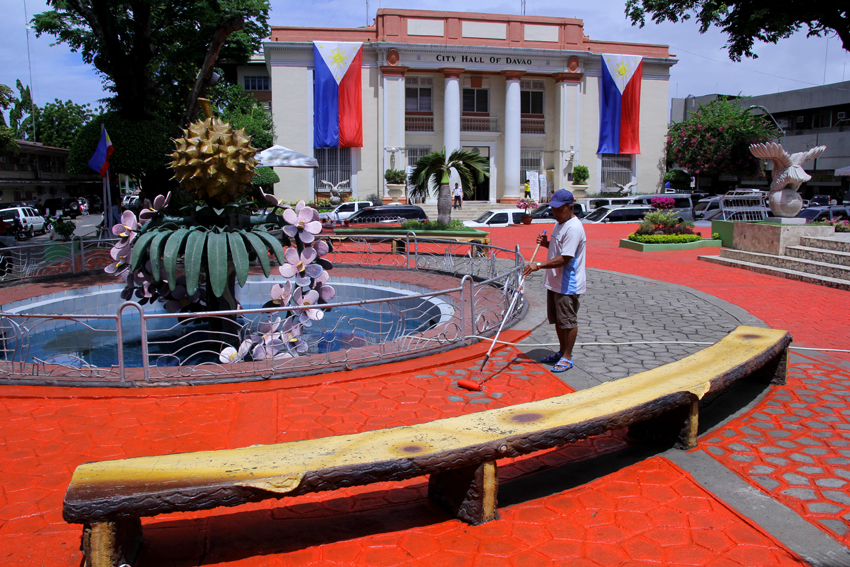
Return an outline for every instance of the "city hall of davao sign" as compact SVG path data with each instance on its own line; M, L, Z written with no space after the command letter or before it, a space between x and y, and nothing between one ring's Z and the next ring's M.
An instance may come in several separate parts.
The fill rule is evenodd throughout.
M278 144L317 158L320 167L314 170L278 169L281 181L274 190L279 198L294 200L324 195L324 181L350 189L352 197L385 196L384 171L409 168L430 151L464 149L478 153L489 160L490 178L475 188L470 200L512 204L520 197L525 179L537 176L543 200L556 189L572 187L572 167L582 164L590 169L589 193L637 180L638 192L653 193L660 187L659 164L666 139L668 86L670 69L676 62L666 46L590 39L585 35L582 20L546 17L380 9L373 26L359 28L273 27L270 40L263 44L264 62L239 68L240 76L269 74L271 107Z

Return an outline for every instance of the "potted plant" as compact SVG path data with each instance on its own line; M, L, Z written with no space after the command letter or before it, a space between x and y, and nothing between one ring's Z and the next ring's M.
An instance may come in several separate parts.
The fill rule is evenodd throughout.
M407 181L407 173L403 170L387 169L384 175L387 186L387 192L393 203L398 203L400 198L404 193Z
M572 184L572 191L574 194L575 198L581 198L586 196L587 184L589 177L589 170L586 166L578 165L574 165L572 172L573 179Z
M518 200L516 204L517 208L523 209L525 211L521 218L524 225L531 224L533 218L529 211L539 206L532 198L523 197Z
M75 230L76 226L74 222L68 221L61 221L63 222L58 222L53 225L53 232L57 240L69 240L73 234Z

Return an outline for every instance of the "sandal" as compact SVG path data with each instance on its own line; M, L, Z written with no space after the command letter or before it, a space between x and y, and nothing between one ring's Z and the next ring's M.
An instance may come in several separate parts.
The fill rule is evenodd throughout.
M544 357L539 361L542 363L557 363L561 358L561 354L559 353L553 353Z
M574 365L572 361L565 358L561 358L556 365L551 368L551 372L558 373L563 372L573 368Z

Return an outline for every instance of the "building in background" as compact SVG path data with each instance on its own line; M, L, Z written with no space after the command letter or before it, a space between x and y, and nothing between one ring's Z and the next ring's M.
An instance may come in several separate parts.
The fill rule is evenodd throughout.
M681 122L701 106L721 97L733 100L737 99L742 106L751 107L754 115L769 113L783 132L781 143L789 153L801 152L823 144L827 150L817 159L803 164L804 168L813 178L801 186L800 192L805 200L815 195L830 195L840 203L850 188L850 176L835 176L835 170L850 166L850 81L837 83L739 99L735 96L715 94L672 99L670 121ZM732 179L720 180L718 187L712 187L710 178L701 178L699 189L714 193L722 193L736 186L752 187L768 189L773 162L767 161L766 166L768 174L767 179L758 180Z
M359 28L273 27L270 39L264 43L264 61L239 67L235 73L248 90L270 102L276 130L276 143L319 159L319 170L276 169L282 181L274 188L278 197L288 200L323 196L323 180L335 184L347 179L354 196L385 195L384 170L406 168L432 150L464 148L489 157L491 178L475 190L474 200L508 203L516 202L529 172L536 172L545 183L540 196L570 185L572 166L585 165L590 169L590 193L637 180L639 192L651 193L661 188L661 169L667 125L669 68L676 62L666 46L592 40L584 35L582 20L545 17L380 9L373 26ZM362 96L362 147L317 147L315 143L315 42L361 42L362 64L358 73ZM639 87L640 154L599 154L600 96L603 66L602 54L624 55L643 63L633 89ZM631 78L633 65L612 70Z
M67 160L70 150L27 141L17 141L21 149L17 155L10 153L0 156L0 203L18 201L35 201L39 198L43 201L50 197L79 196L90 194L98 194L101 188L101 177L97 173L85 174L72 174L67 171Z

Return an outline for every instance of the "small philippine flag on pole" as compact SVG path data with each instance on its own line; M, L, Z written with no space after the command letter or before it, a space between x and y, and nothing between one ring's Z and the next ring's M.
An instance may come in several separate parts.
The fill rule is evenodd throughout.
M598 154L640 154L639 136L640 97L642 74L642 56L602 54L600 121L600 129Z
M114 150L112 143L106 130L104 125L102 125L102 133L100 141L91 159L89 160L88 165L91 169L97 172L103 177L105 177L109 168L109 158Z
M356 147L363 147L361 70L362 64L362 43L350 42L329 42L315 41L314 46L315 80L314 103L314 148Z

